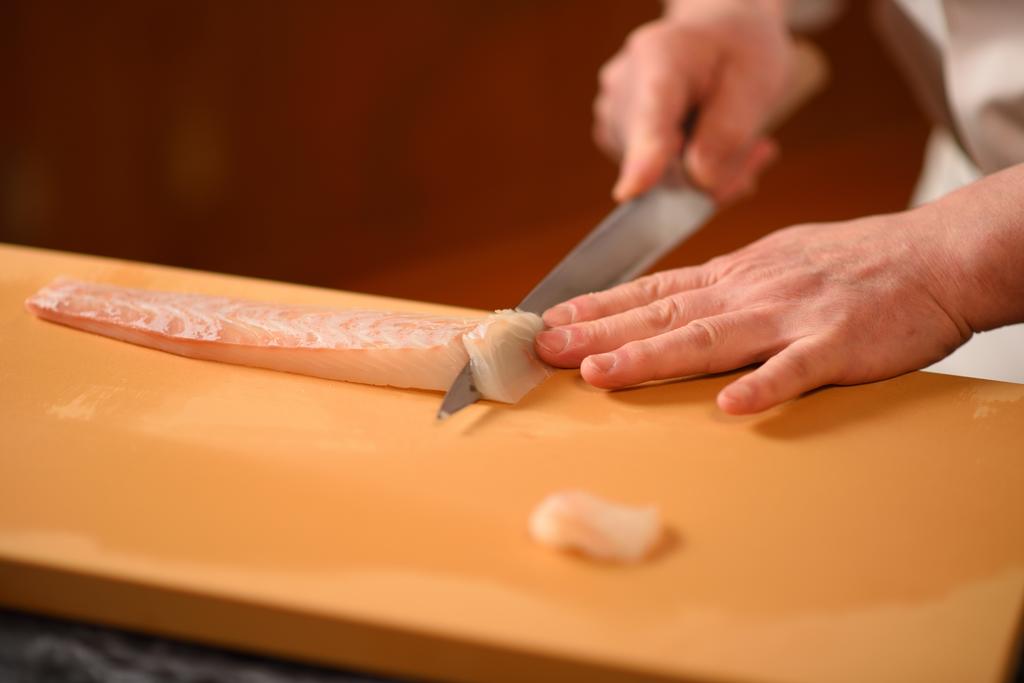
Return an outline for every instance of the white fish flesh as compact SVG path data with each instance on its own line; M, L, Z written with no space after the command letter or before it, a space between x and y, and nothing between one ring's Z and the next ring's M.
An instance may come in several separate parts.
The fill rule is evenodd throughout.
M529 533L539 543L556 549L575 551L593 559L612 562L633 563L640 561L649 555L663 535L663 523L655 507L635 507L608 501L586 491L563 491L548 496L534 510L529 519Z
M184 356L360 383L446 391L467 361L471 363L476 385L485 398L514 404L552 372L534 353L533 338L544 325L537 315L506 310L484 317L463 317L273 304L196 294L152 291L59 278L29 298L25 306L38 317L101 335Z

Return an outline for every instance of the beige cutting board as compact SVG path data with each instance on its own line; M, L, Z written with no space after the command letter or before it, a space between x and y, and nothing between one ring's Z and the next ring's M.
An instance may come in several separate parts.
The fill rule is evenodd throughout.
M25 297L59 274L122 284L314 304L442 311L440 306L29 249L0 246L0 604L383 673L473 681L672 679L708 681L996 681L1005 676L1024 600L1024 386L917 373L869 386L825 389L760 417L730 418L716 410L713 397L730 377L714 377L611 394L588 387L572 371L558 374L515 407L479 403L441 426L434 423L438 393L362 386L186 359L38 321L21 308ZM595 565L533 545L524 530L528 512L544 495L565 487L583 487L618 500L659 505L675 531L675 542L651 563L629 568Z

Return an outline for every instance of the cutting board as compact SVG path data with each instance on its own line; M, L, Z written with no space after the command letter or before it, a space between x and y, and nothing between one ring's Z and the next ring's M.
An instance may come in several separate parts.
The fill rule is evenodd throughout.
M438 393L363 386L182 358L39 321L24 311L22 300L58 274L148 288L203 292L281 302L431 311L454 311L443 306L15 247L0 247L0 604L200 641L388 674L463 681L581 680L808 681L997 681L1006 676L1024 599L1024 386L918 373L871 385L821 390L763 415L735 419L716 410L713 397L734 374L608 393L585 386L574 371L560 372L514 407L483 402L437 425ZM594 564L536 546L525 532L529 511L546 493L577 486L623 502L657 504L672 527L672 540L649 562L631 568Z

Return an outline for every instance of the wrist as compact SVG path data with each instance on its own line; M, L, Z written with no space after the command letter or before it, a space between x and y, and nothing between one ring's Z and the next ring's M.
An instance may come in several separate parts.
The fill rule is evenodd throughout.
M930 253L950 305L975 333L1018 322L1024 322L1024 188L1024 163L984 178L918 209L924 219L925 238L934 241L939 251Z

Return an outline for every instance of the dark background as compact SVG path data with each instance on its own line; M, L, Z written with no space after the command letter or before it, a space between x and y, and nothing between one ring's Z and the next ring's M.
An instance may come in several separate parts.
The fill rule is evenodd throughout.
M592 147L589 132L596 71L635 26L656 16L661 3L635 0L391 0L384 2L218 0L116 1L5 0L0 15L0 241L487 308L512 306L612 206L609 196L615 167ZM696 263L793 222L845 218L904 207L917 170L926 127L869 25L864 3L856 2L837 24L811 37L828 52L833 72L831 88L782 128L783 160L767 174L758 197L729 209L669 259L669 264Z

